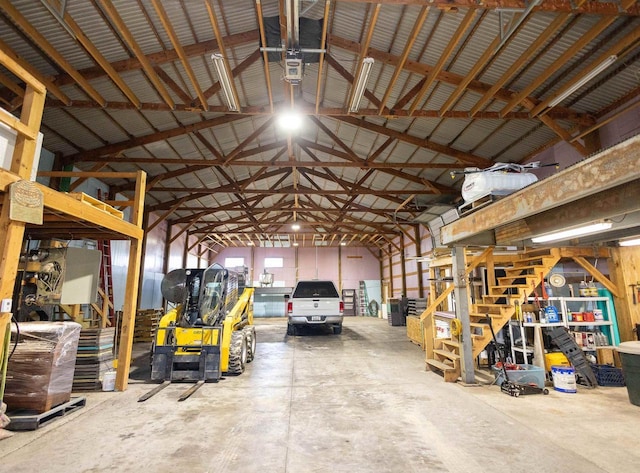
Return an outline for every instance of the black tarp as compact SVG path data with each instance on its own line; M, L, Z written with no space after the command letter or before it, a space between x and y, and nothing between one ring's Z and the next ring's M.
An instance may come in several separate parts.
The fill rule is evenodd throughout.
M293 49L320 49L321 45L323 19L317 20L301 17L299 19L299 45L284 45L287 47L293 46ZM283 46L281 43L280 20L278 16L264 18L265 32L267 47L274 48L279 48ZM311 53L302 51L303 63L315 63L319 62L319 53ZM283 56L281 52L268 52L268 61L280 62Z

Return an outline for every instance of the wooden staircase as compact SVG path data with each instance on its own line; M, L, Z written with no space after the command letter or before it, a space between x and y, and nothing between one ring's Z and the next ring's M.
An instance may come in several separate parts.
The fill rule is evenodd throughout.
M504 327L515 314L515 302L524 303L541 281L541 275L545 277L560 260L560 251L556 249L538 249L515 255L510 265L505 268L506 275L497 279L494 285L489 285L487 295L482 296L482 300L471 305L469 313L472 343L472 358L476 359L492 340L491 330L486 321L488 316L496 333ZM433 338L432 349L427 345L427 355L426 364L428 369L442 373L446 382L456 382L461 374L461 351L462 345L456 336L449 339L441 339ZM426 309L421 318L425 327L433 323L434 303ZM432 330L425 329L425 338L436 333Z

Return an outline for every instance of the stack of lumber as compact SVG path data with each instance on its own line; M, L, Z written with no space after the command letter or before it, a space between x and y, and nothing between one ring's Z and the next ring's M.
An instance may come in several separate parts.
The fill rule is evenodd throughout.
M12 329L12 339L18 339L15 351L9 361L7 371L5 392L3 401L7 404L9 411L25 410L43 413L70 400L79 337L81 325L74 322L21 322L19 326L19 335L14 325Z
M137 311L136 315L134 335L133 343L152 342L160 320L163 315L163 309L146 309Z
M112 370L114 355L114 345L115 327L103 328L85 329L81 330L78 345L78 350L73 381L73 391L90 391L101 390L101 381L105 372Z

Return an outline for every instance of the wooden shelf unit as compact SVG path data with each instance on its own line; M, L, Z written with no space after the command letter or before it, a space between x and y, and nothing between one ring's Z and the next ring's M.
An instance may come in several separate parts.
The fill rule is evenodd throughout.
M125 390L127 386L132 347L144 232L142 228L146 179L146 173L142 171L131 173L117 173L118 177L136 179L135 191L133 200L122 203L131 207L129 221L125 220L119 212L104 211L106 208L94 202L90 205L73 195L56 191L35 181L32 185L42 193L44 206L42 226L10 219L9 190L11 184L30 179L46 94L46 87L4 51L0 51L0 63L25 83L25 91L19 119L7 113L0 112L0 121L11 128L17 135L10 169L0 168L0 226L5 234L0 241L0 299L12 298L19 260L25 236L32 239L94 239L127 240L131 242L118 357L116 389ZM91 177L113 177L113 173L62 173L48 173L62 176Z

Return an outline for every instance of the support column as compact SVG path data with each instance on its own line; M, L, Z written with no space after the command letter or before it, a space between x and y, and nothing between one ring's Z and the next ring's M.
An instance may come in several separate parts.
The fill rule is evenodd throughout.
M452 265L454 282L455 306L456 317L460 320L462 326L461 345L461 376L464 383L469 384L475 384L475 379L473 353L469 312L469 307L468 280L466 272L465 251L464 247L454 247L452 251L453 260Z
M5 198L0 215L0 230L2 234L0 241L0 299L12 299L19 261L24 235L25 223L16 221L10 219L10 207L8 193L5 193ZM10 170L24 180L29 180L32 171L37 142L37 137L29 137L18 130ZM38 90L28 82L25 92L20 119L20 123L25 126L36 135L40 127L46 92L42 84Z
M171 252L172 233L173 227L172 223L168 223L165 234L164 262L163 263L163 273L166 274L168 273L169 263Z
M405 240L404 231L400 235L400 245L401 249L400 253L401 273L402 295L407 296L406 273L405 249Z
M118 354L118 365L115 386L117 390L123 391L127 388L130 368L137 301L139 275L141 266L142 240L133 238L130 245L126 286L124 300L122 324L120 335L120 344ZM144 204L144 197L146 186L146 173L138 171L134 200L136 204L132 209L131 223L142 228Z
M417 269L418 293L418 298L424 298L423 270L423 266L422 262L418 260L416 265ZM421 246L421 241L420 230L419 225L415 225L414 228L415 235L415 239L416 257L421 259L422 255Z
M389 296L393 298L394 290L394 285L393 264L392 247L393 246L389 245L388 250L389 272Z
M185 242L183 250L183 260L182 267L186 269L188 262L188 251L189 243L190 233L187 231L185 235Z
M338 244L338 290L341 295L342 287L342 246Z

